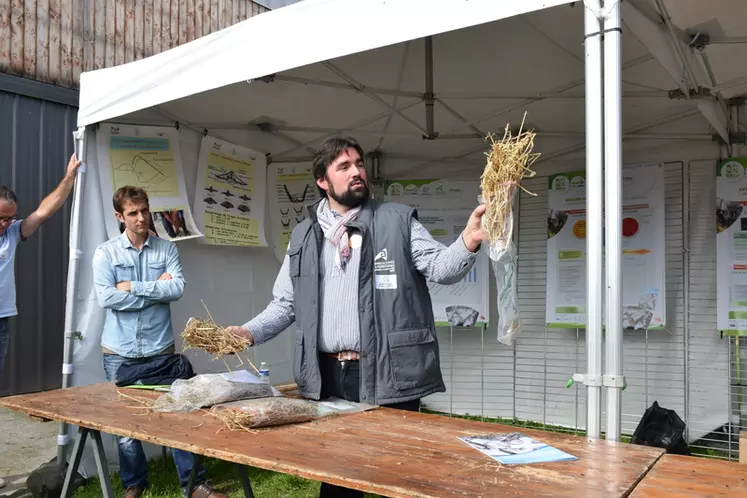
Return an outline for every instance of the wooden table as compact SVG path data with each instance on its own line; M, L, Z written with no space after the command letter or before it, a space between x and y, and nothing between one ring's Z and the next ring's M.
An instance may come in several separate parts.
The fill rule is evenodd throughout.
M82 428L135 438L139 440L219 459L366 491L388 497L426 498L516 496L626 496L664 452L659 449L533 430L523 432L578 457L576 461L526 465L502 465L458 440L456 436L517 431L516 427L383 408L314 422L266 429L251 433L223 430L219 421L203 412L138 415L118 395L113 384L102 383L87 386L2 398L0 405L32 415L70 423Z
M631 498L660 498L666 496L690 498L718 497L722 496L732 498L747 497L747 467L738 463L712 459L666 454L659 459L652 469L634 489Z

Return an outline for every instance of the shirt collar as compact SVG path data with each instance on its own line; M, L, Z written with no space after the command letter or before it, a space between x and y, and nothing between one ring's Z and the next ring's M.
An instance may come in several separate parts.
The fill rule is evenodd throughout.
M131 242L127 236L124 230L119 237L120 239L121 247L126 249L129 248L136 249ZM144 242L143 247L150 247L151 235L149 235Z
M341 218L343 215L336 211L331 209L330 203L328 198L324 198L319 205L317 215L324 215L328 217L331 216L337 219Z

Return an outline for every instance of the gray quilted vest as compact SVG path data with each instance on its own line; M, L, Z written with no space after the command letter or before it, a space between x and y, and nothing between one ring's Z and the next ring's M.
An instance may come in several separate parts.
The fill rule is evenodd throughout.
M412 400L445 390L440 367L440 359L430 296L425 278L412 264L410 248L410 221L418 212L407 206L370 200L362 208L357 220L346 225L362 234L359 281L358 285L361 353L360 366L361 375L360 398L361 403L382 405ZM318 359L317 344L321 300L319 295L320 281L319 263L324 237L316 218L317 203L308 207L309 217L294 228L288 250L290 274L294 290L294 307L296 319L296 337L293 365L294 378L302 395L314 399L320 399L321 381Z

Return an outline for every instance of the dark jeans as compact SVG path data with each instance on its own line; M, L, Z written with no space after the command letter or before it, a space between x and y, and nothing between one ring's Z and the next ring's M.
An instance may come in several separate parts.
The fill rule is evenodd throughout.
M140 441L132 438L118 436L117 441L121 478L124 487L135 486L142 486L147 487L148 467L147 461ZM181 488L187 487L190 474L195 464L195 456L191 453L172 448L171 452L177 471ZM131 359L112 354L104 354L103 364L107 379L112 382L116 380L116 374L120 366L126 362L134 362L147 363L151 358ZM205 481L205 469L200 467L195 486Z
M5 317L0 318L0 379L3 375L5 359L7 354L10 337L9 318Z
M359 402L360 388L360 366L358 361L350 361L340 362L336 359L320 353L319 357L322 383L321 398L336 397L355 402ZM332 485L327 483L322 483L319 498L363 498L363 492ZM406 402L388 405L385 407L410 411L420 411L420 399Z

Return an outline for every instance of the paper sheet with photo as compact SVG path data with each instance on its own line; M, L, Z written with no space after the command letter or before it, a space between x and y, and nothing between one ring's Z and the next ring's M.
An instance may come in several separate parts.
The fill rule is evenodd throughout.
M455 180L429 179L427 180L394 180L385 182L384 201L408 205L417 208L420 222L436 241L448 246L458 240L472 212L478 206L479 181L471 180ZM481 327L489 324L489 259L485 251L479 251L474 266L459 282L449 285L428 282L436 325L447 327Z
M97 144L100 182L105 209L103 213L109 238L113 238L121 234L123 228L114 216L113 209L107 210L112 204L113 194L124 185L143 188L148 193L151 215L151 232L164 239L178 241L202 236L194 221L187 197L179 145L179 131L172 127L161 127L102 123L97 133Z
M264 226L266 179L266 158L263 153L206 135L202 140L198 161L197 181L193 207L196 224L206 236L200 242L213 245L267 247Z
M716 234L717 312L717 329L727 334L740 336L747 335L747 209L747 158L734 157L725 159L716 168L715 230Z
M622 248L622 325L624 329L649 330L662 330L666 325L666 268L665 229L666 223L664 166L660 162L623 166L621 242ZM586 328L586 180L584 171L553 174L548 180L546 322L550 328Z
M461 441L496 460L503 464L524 464L576 460L576 457L526 435L520 432L466 436L457 436Z
M307 217L307 206L313 204L319 199L318 189L314 180L310 163L281 163L279 164L270 164L268 171L268 192L269 198L272 244L277 260L282 262L284 258L293 228Z

